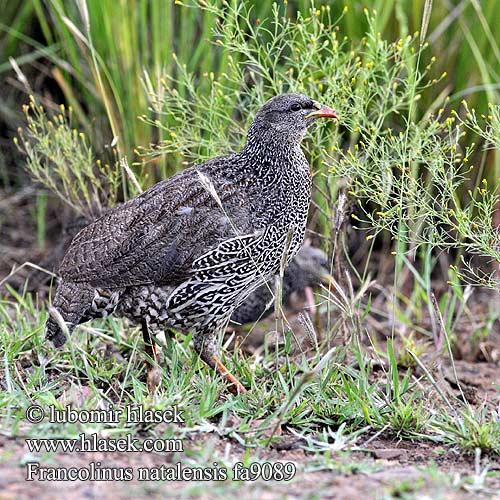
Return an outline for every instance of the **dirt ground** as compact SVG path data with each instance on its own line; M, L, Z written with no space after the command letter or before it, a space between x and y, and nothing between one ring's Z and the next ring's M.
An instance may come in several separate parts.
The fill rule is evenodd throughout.
M303 449L303 444L285 426L280 433L281 439L268 447L262 447L257 453L261 461L293 461L297 466L297 473L291 481L274 481L235 482L230 480L206 482L178 481L137 481L137 470L141 467L151 468L174 465L178 461L195 467L196 459L190 461L190 451L212 450L216 455L225 457L225 464L231 464L244 460L244 449L236 440L218 436L215 432L194 435L185 441L185 451L181 455L146 453L60 453L56 455L30 455L22 435L15 438L0 435L0 500L69 498L111 499L122 498L190 498L213 499L221 497L266 499L285 498L308 498L343 499L371 498L375 499L396 498L441 499L500 498L500 464L497 457L461 455L454 449L433 442L389 439L377 434L370 436L365 435L348 450L332 452L331 459L323 463ZM91 462L100 462L102 467L132 468L134 480L121 482L105 481L26 481L27 469L26 462L39 461L42 466L87 468ZM456 365L457 374L466 394L472 394L478 402L487 399L498 404L498 394L494 385L500 380L500 366L489 363L473 363L459 360ZM445 379L448 369L443 369Z
M210 499L222 496L265 499L284 498L330 498L335 499L380 498L426 498L438 499L500 498L500 464L483 457L480 468L489 465L490 475L480 489L475 489L472 478L464 482L465 477L473 476L475 471L474 460L469 457L459 456L441 446L375 439L368 444L365 451L355 451L335 456L328 466L322 467L315 462L313 471L298 471L296 476L289 482L269 482L261 481L242 483L228 481L224 482L194 483L177 481L159 482L149 481L95 482L85 481L65 482L37 481L25 482L26 468L23 464L30 459L20 439L13 441L2 436L0 440L0 451L4 462L0 470L0 500L7 500L35 498L41 499L64 498L95 498L106 499L147 497L152 498L193 498ZM44 461L44 465L63 467L87 467L92 462L101 462L103 467L132 467L135 471L139 467L159 467L163 464L168 464L169 457L148 453L123 454L115 453L90 453L66 454L62 453ZM294 461L307 469L309 460L306 452L301 449L289 450L263 449L262 454L269 461ZM243 456L243 450L237 445L214 436L196 441L195 447L204 447L208 440L222 450L230 444L231 450L230 455L235 461Z

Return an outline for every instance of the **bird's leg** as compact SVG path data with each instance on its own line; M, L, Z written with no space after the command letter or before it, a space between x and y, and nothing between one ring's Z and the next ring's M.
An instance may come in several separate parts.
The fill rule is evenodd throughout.
M157 357L156 346L151 337L148 326L147 320L143 318L141 321L142 333L145 346L145 351L147 356L146 361L146 380L148 391L152 394L161 381L161 376L157 362Z
M304 293L306 298L306 302L310 316L315 317L317 310L315 302L312 288L308 286L304 289Z
M207 332L199 333L193 335L193 341L195 349L199 353L202 360L215 370L219 372L229 385L228 386L228 390L235 395L236 395L246 392L245 387L232 375L219 358L218 353L216 336L215 332L205 333Z

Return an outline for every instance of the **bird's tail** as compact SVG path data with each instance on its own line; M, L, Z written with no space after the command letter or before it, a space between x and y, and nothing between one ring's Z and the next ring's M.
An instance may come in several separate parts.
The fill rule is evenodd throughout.
M54 310L51 314L46 323L46 338L52 341L55 347L60 347L66 342L67 338L65 331L70 334L86 315L90 308L94 294L94 289L85 284L63 281L58 286L52 305Z

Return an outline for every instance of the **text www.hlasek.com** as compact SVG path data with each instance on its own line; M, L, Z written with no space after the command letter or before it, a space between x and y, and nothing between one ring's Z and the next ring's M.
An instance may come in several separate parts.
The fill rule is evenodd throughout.
M96 434L86 435L82 433L75 439L26 439L26 443L31 453L47 452L136 452L184 452L182 439L158 439L148 438L141 441L137 438L128 435L122 438L99 438Z

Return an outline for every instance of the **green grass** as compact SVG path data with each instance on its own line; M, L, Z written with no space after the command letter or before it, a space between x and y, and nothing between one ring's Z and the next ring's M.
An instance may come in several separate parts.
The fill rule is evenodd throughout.
M162 382L152 396L146 389L142 335L138 329L119 320L109 319L79 327L61 350L56 350L44 339L45 305L37 303L35 295L11 291L0 304L0 383L0 433L14 443L33 438L76 438L82 433L109 438L126 437L183 440L184 452L167 453L166 465L180 461L186 466L211 466L216 462L230 471L236 461L247 465L268 462L272 448L291 440L305 453L303 459L293 459L297 468L297 477L282 487L288 492L300 485L304 498L313 491L319 496L326 486L319 478L313 486L302 482L320 472L343 476L362 473L368 478L385 468L358 453L370 451L372 439L383 438L401 445L427 443L435 452L418 472L418 479L404 479L401 475L384 481L384 490L389 497L405 497L431 489L434 493L464 490L476 493L494 492L487 487L496 477L486 464L500 456L500 425L491 405L474 406L450 395L437 396L436 383L421 361L412 368L402 368L400 353L393 348L390 341L369 358L365 347L357 342L327 350L325 334L316 338L312 348L303 351L293 343L284 342L256 356L246 356L237 351L224 350L225 364L251 391L237 397L230 396L220 378L199 360L190 343L190 336L178 336L162 345ZM50 405L61 410L68 404L77 412L111 406L121 412L121 422L109 424L51 423L46 420L30 425L25 418L26 409L33 404L41 405L48 414ZM142 405L147 409L165 410L175 405L183 412L184 424L130 424L125 421L126 406ZM468 474L445 474L431 461L439 456L476 456L476 469ZM232 494L243 491L258 498L262 491L279 487L261 481L242 483L214 483L211 493ZM46 466L61 465L59 453L23 454L20 465L35 460ZM192 481L171 495L203 496L201 483ZM166 493L161 482L148 483L147 490ZM293 335L301 339L307 333L296 327ZM12 465L7 449L2 459Z
M469 454L476 449L500 455L499 424L486 407L474 410L468 403L446 396L444 401L428 397L433 380L426 378L427 371L409 369L405 372L400 369L398 357L389 339L387 353L378 352L386 367L377 375L373 369L373 360L366 359L365 348L355 342L347 349L339 346L326 352L324 340L316 339L315 347L303 352L284 343L261 357L246 357L238 351L225 353L227 366L251 389L247 394L229 398L220 379L199 360L190 346L190 336L178 335L175 341L169 340L163 348L162 383L153 396L146 390L142 339L137 329L112 318L78 328L67 344L59 352L44 341L44 324L47 314L42 304L38 304L32 294L12 292L0 305L0 343L2 355L1 379L4 389L0 394L1 431L11 436L75 437L79 432L104 431L107 427L114 436L131 431L122 424L53 424L46 422L31 426L26 426L25 411L32 404L64 406L63 400L79 409L94 409L108 403L119 409L131 404L139 404L159 409L175 404L185 411L186 424L165 429L151 427L150 433L165 432L164 436L184 438L194 432L205 432L215 426L220 435L229 437L256 452L258 447L280 439L279 434L273 437L269 430L280 423L303 438L303 447L318 457L333 449L347 449L365 436L381 431L387 436L441 442ZM295 331L295 336L303 336L305 332Z
M94 148L99 153L117 137L117 147L122 155L132 156L135 147L155 143L165 137L148 121L141 121L136 118L146 113L151 120L158 118L154 110L147 112L147 97L143 91L141 82L146 72L155 83L165 74L175 79L179 72L178 61L194 74L194 81L200 92L206 96L210 95L209 75L213 72L217 77L230 71L233 63L230 54L238 62L247 62L238 52L231 54L214 44L213 32L220 30L219 13L235 7L237 2L227 2L228 8L223 8L224 2L165 2L160 0L119 3L82 0L71 2L37 0L32 3L23 3L22 9L15 9L16 2L9 2L9 10L4 12L3 37L7 56L15 56L29 19L39 23L47 48L53 76L68 105L73 106L78 127L88 135ZM422 67L428 64L432 55L440 54L433 66L431 76L437 78L447 70L448 76L442 83L440 91L450 92L451 102L455 104L465 97L482 112L486 112L488 101L495 103L498 98L498 77L500 73L500 45L491 22L500 15L500 5L495 1L466 0L453 10L445 2L434 2L427 23L426 35L433 48L433 54L422 56ZM404 39L421 29L425 0L411 1L348 1L343 4L297 0L278 4L280 10L291 18L310 18L312 12L321 12L328 6L332 26L339 26L338 34L356 43L366 35L369 25L363 9L375 10L374 28L385 40ZM182 168L182 158L161 156L156 168L135 169L141 179L149 177L148 183ZM259 19L262 27L269 28L274 8L272 3L247 0L244 8L251 10L252 28ZM421 115L434 105L435 95L426 95L416 104L415 115ZM26 38L33 49L20 64L21 70L36 58L41 44ZM286 61L278 59L274 63L282 73L288 69ZM170 127L169 120L163 124Z

